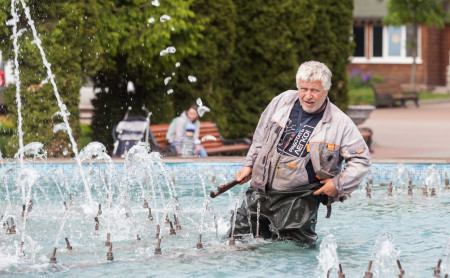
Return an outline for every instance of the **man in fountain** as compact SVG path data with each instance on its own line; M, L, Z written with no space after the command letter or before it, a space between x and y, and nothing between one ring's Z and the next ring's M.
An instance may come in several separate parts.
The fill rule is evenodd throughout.
M362 136L351 119L327 99L330 90L332 73L325 64L313 60L300 65L296 77L297 90L289 90L280 94L273 99L263 112L255 131L251 147L243 163L243 167L237 172L236 179L242 184L251 180L250 186L246 193L247 202L243 202L241 207L237 210L233 234L237 236L259 231L259 236L279 240L289 239L304 243L314 243L318 237L315 231L318 210L320 202L330 205L335 200L343 201L348 194L356 189L371 166L369 150ZM343 171L341 165L344 160L346 165ZM259 223L257 223L257 213L259 209ZM251 214L251 222L247 219ZM231 228L227 236L232 234ZM251 230L249 224L253 225Z

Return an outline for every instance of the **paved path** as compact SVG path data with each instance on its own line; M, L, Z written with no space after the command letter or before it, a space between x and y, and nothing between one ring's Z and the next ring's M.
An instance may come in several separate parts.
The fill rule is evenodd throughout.
M450 100L443 100L441 101L424 101L420 102L420 107L416 108L412 102L407 102L407 108L395 107L397 108L377 108L371 113L370 118L360 126L372 128L373 134L373 148L372 159L400 159L404 158L445 159L450 160Z

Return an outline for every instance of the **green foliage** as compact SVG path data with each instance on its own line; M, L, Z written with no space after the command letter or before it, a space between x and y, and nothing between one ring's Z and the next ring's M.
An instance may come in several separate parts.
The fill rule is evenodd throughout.
M57 1L28 1L27 5L31 7L31 16L34 21L48 60L51 65L59 93L69 112L69 123L76 139L79 133L79 113L78 109L79 93L83 80L82 63L80 55L81 47L79 43L82 39L78 26L81 11L76 8L75 2ZM23 118L24 145L33 142L42 142L50 156L63 156L66 150L69 155L72 149L67 133L63 131L53 132L54 126L63 120L58 117L51 116L59 110L52 86L47 78L47 71L43 64L42 59L24 13L22 6L18 3L19 29L25 30L19 39L20 51L18 59L19 64L21 85L20 90L22 107L21 114ZM12 42L9 38L13 32L9 26L1 25L0 38L4 44L2 48L4 56L11 59L13 57ZM7 87L3 93L6 104L16 104L16 89L13 85ZM10 18L10 1L0 0L1 17L2 22ZM8 155L14 154L19 149L17 132L8 143ZM17 105L8 105L11 115L12 121L16 123L18 118Z
M78 90L88 77L93 80L97 91L93 104L95 108L92 126L92 140L99 141L112 148L111 130L124 116L130 107L130 115L145 115L141 109L143 105L153 112L152 123L168 123L198 97L212 110L201 120L212 120L218 123L222 135L228 138L248 136L252 133L263 110L273 97L286 90L296 88L295 75L299 65L307 60L318 60L328 65L333 73L333 84L329 95L333 102L345 110L348 100L346 67L353 45L349 42L353 1L323 0L248 1L240 0L173 0L161 2L159 7L153 6L149 0L122 1L118 0L99 0L43 1L29 0L29 4L44 46L56 77L58 88L70 110L72 122L78 135ZM30 34L27 30L21 38L20 68L23 76L21 89L26 119L26 142L41 141L52 147L51 153L56 154L64 134L53 134L51 115L57 111L51 87L48 83L35 92L26 92L30 85L39 84L47 76ZM10 27L0 26L0 35L8 57L12 57ZM4 23L9 17L9 0L0 0L1 9L0 18ZM15 102L15 88L10 86L5 94L8 104ZM171 45L177 49L175 53L164 55L159 53ZM127 92L127 81L134 82L135 92ZM162 15L169 15L171 19L164 22L159 21ZM13 115L18 114L14 105L9 105ZM198 80L192 84L188 79L189 74ZM163 81L171 77L167 85ZM27 23L21 18L23 27Z
M388 9L388 13L384 19L383 17L383 22L388 25L398 25L418 23L431 26L434 25L441 28L444 27L445 20L448 16L442 7L443 0L389 0L387 5Z

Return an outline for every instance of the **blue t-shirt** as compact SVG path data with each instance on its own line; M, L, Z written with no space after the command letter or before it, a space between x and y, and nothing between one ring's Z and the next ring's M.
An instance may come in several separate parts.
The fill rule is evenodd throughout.
M305 157L307 154L306 147L312 134L314 129L319 122L322 118L324 113L325 108L320 112L316 114L312 114L308 113L303 110L301 119L299 123L297 123L299 113L302 108L301 108L299 100L297 100L294 105L293 109L292 109L287 123L280 140L279 144L277 146L277 151L283 155L299 157ZM314 171L311 160L306 164L306 169L308 173L309 182L312 183L318 181L316 177L316 173ZM308 122L297 134L285 149L285 146L289 139L295 131L297 127L309 118L311 119Z

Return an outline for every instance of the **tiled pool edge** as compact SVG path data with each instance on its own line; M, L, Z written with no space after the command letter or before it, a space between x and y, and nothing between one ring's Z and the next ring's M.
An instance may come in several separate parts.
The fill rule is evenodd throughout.
M244 157L229 157L188 158L168 157L163 158L165 168L169 175L178 181L186 182L186 184L193 184L197 183L199 179L199 175L210 175L221 176L226 180L232 180L237 172L241 167ZM444 183L445 173L450 177L450 159L374 159L369 173L362 182L364 185L369 179L371 173L374 184L387 184L391 181L399 163L403 164L411 177L413 185L417 186L421 186L425 184L427 170L430 165L434 164L441 177L442 184ZM64 169L64 171L71 172L76 164L74 159L48 159L47 163L39 162L33 163L34 167L38 168L42 171L53 172L58 168ZM123 170L124 159L113 159L115 171L119 173ZM101 168L107 165L103 162L93 162ZM83 168L88 168L90 163L83 163ZM0 168L7 168L12 166L2 164ZM13 168L19 167L14 165Z

